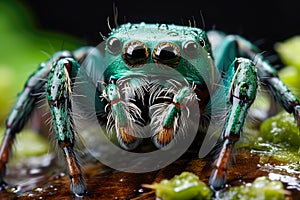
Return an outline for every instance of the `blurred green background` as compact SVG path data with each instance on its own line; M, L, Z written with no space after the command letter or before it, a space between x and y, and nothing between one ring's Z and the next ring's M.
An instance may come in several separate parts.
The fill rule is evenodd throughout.
M0 2L0 123L3 127L5 119L14 103L18 94L22 89L26 80L33 71L37 68L39 63L48 59L55 52L63 49L74 50L74 49L84 45L82 41L72 36L57 32L42 31L36 28L36 22L30 14L31 13L30 9L18 1L2 0Z

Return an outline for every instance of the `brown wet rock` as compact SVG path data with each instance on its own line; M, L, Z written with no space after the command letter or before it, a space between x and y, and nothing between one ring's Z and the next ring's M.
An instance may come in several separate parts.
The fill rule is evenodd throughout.
M18 195L12 194L5 191L0 192L1 198L6 195L7 199L18 199L22 200L43 199L88 199L118 199L151 200L155 200L155 191L142 187L142 184L149 184L160 181L163 179L169 179L183 171L187 171L192 172L199 176L201 180L207 183L211 169L211 160L183 158L158 171L146 173L135 174L116 171L98 163L92 163L84 165L84 170L88 189L88 193L83 198L79 198L73 195L69 189L69 181L67 175L58 171L51 175L45 177L40 186ZM251 182L256 178L260 176L267 176L270 172L267 170L262 170L259 166L260 156L252 154L248 151L238 151L235 155L228 173L227 180L228 186L235 186ZM287 191L286 199L300 199L300 191L296 189L291 189Z

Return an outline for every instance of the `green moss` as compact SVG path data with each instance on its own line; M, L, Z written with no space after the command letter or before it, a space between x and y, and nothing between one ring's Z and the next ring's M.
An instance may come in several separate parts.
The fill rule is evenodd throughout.
M286 166L287 170L296 171L300 172L300 161L299 148L300 140L299 129L292 114L283 111L275 116L268 119L261 124L260 133L257 139L254 143L252 147L252 153L260 154L260 164L265 164L271 162L275 165L282 165Z
M192 173L188 172L183 172L182 174L174 176L171 180L163 180L159 183L157 183L150 185L145 185L145 187L151 188L156 190L156 196L163 200L203 200L214 199L212 192L206 184L200 181L198 177ZM267 177L259 177L254 180L253 183L239 186L231 187L228 190L222 191L218 194L218 199L223 200L237 200L241 199L248 200L282 200L285 198L284 193L284 185L279 181L275 180L271 180Z
M191 199L195 200L206 199L212 199L212 192L208 186L203 182L199 180L199 177L189 172L183 172L182 174L174 176L172 179L168 180L163 180L159 183L157 183L150 185L145 185L145 187L148 187L156 190L156 196L162 199L163 200L180 200L184 199L187 200Z
M292 114L286 113L288 112L283 111L275 116L268 119L261 124L260 133L261 140L266 141L286 147L291 147L291 148L295 147L299 148L300 140L299 129Z
M229 190L224 192L220 194L220 199L224 199L237 200L243 199L244 200L283 200L285 199L284 192L284 188L283 184L279 181L273 180L271 180L267 177L257 177L252 184L250 184L239 186L229 188Z

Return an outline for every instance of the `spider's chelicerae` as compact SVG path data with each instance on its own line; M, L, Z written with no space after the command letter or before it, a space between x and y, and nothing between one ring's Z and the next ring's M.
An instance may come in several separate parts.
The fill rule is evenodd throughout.
M76 127L74 105L73 100L75 95L81 95L74 91L80 83L76 81L78 76L85 77L94 87L90 87L92 97L95 101L95 106L91 109L96 115L100 125L105 128L108 134L116 133L118 145L127 151L133 151L147 139L146 135L157 149L168 149L171 144L176 145L183 138L193 137L187 126L195 125L198 136L203 139L210 126L219 126L221 135L215 145L219 147L216 156L209 181L210 186L216 190L223 188L226 182L226 174L234 146L240 137L248 110L255 99L259 83L271 90L272 94L287 112L293 113L299 126L300 123L300 107L299 102L294 95L278 77L276 71L259 52L258 48L240 36L234 35L225 35L217 31L208 32L194 27L160 24L132 24L128 23L113 29L102 46L96 48L88 47L81 48L73 52L65 51L58 52L49 60L41 64L35 72L30 76L18 98L7 119L5 135L0 150L0 180L4 186L5 171L12 145L16 136L23 128L41 95L45 95L51 112L53 129L56 135L57 141L65 157L71 184L71 191L77 195L84 195L87 189L80 167L73 149L77 132Z

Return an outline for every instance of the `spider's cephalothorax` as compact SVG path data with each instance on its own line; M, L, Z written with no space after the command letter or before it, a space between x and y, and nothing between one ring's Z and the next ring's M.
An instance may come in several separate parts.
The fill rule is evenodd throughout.
M105 83L104 96L110 106L111 111L108 117L108 125L114 125L120 145L124 148L130 150L134 149L141 141L139 137L144 131L139 127L150 124L152 140L156 147L161 148L169 144L176 134L180 132L184 132L183 128L187 121L183 119L179 123L179 116L184 106L192 101L198 100L200 112L205 114L205 108L210 98L209 93L214 90L214 85L213 80L220 79L215 71L212 58L211 47L205 32L199 29L172 25L164 25L147 24L142 23L140 24L126 24L113 31L107 39L105 49L105 56L109 61L104 72L103 82ZM99 75L93 78L99 81ZM177 125L181 122L181 126Z
M56 53L51 59L41 64L37 70L31 75L6 121L6 129L0 152L0 180L4 186L5 168L16 133L22 130L37 102L42 97L36 94L45 94L50 109L57 141L65 156L71 183L71 190L77 195L84 195L86 187L74 150L76 127L73 99L77 75L83 75L94 85L92 94L98 94L90 98L96 98L96 104L93 109L101 126L105 127L108 133L116 133L118 144L123 148L130 151L136 149L147 136L158 149L164 149L177 138L191 136L188 127L197 124L197 132L202 134L208 130L209 122L219 123L221 135L217 144L220 148L217 154L209 182L212 188L217 190L224 187L226 180L226 173L235 143L239 140L244 123L247 115L247 111L255 99L258 85L258 79L271 90L274 96L288 112L293 113L298 123L300 122L299 113L300 109L299 102L296 98L278 77L275 69L258 54L258 49L248 41L239 36L234 35L226 36L221 33L213 31L208 33L198 28L173 25L140 23L142 24L126 24L114 29L101 45L96 48L85 47L72 52L64 51ZM145 130L145 126L151 127Z

